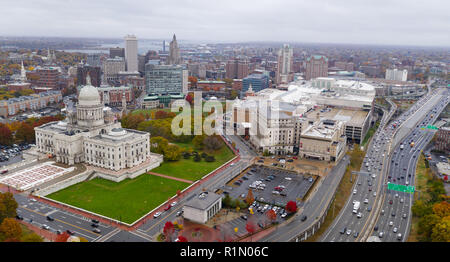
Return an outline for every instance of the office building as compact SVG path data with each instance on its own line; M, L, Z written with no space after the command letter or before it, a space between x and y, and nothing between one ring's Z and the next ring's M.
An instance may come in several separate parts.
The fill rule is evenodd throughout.
M306 70L305 79L308 80L313 79L319 77L327 77L328 75L328 58L322 55L315 55L308 57L306 61Z
M121 72L125 71L126 63L125 65L125 60L121 57L116 56L115 58L110 58L106 59L103 63L103 78L106 82L110 84L114 84L118 82L119 80L119 75L118 77L119 72Z
M258 92L269 87L269 77L265 74L253 74L246 77L242 80L242 84L241 97L245 96L244 95L248 90L251 84L252 89L254 92Z
M109 51L109 58L121 57L125 59L125 50L124 48L116 47L114 48L110 48Z
M183 67L179 65L159 65L147 64L145 68L145 78L147 94L168 95L173 94L187 94L188 88L188 71Z
M101 54L99 53L91 53L87 55L87 57L86 64L93 67L100 67L101 65L101 59L100 61Z
M277 84L288 83L292 81L293 81L293 49L288 45L286 44L279 50L278 55L278 60L276 78L276 82Z
M131 72L137 72L138 70L138 51L137 40L136 36L132 35L127 35L125 38L125 55L126 67L126 71Z
M101 72L100 67L97 67L84 64L79 64L77 67L77 86L87 85L86 84L86 79L88 74L91 79L91 82L93 86L99 87L101 84Z
M242 79L248 76L249 72L248 62L244 60L234 59L233 60L229 60L226 65L226 78L233 79Z
M407 81L408 72L406 69L402 70L394 69L386 69L385 79L388 80L405 81Z
M198 223L202 223L203 224L210 220L213 216L219 212L222 206L222 197L219 195L212 192L203 192L189 201L183 206L183 217L188 220Z
M169 65L178 65L182 62L180 54L180 49L179 49L175 34L173 35L173 39L170 43L170 46L169 55L167 63Z

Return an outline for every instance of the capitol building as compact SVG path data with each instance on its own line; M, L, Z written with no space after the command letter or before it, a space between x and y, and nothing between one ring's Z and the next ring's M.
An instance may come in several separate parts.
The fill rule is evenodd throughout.
M102 172L116 175L115 180L123 180L124 176L134 177L158 166L162 161L162 156L150 152L150 133L122 128L109 107L105 107L101 102L99 91L89 83L79 91L77 106L67 107L67 118L63 121L51 122L35 128L36 146L37 152L46 154L55 158L57 162L72 165L79 163L84 163L96 168ZM133 175L127 174L127 170L132 170Z

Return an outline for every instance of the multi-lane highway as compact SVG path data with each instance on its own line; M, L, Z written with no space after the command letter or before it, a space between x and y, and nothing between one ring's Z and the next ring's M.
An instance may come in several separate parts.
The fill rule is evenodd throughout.
M381 204L384 199L385 188L385 175L388 170L387 168L391 151L411 129L411 125L416 125L419 119L422 119L426 113L432 109L434 105L438 104L446 95L442 89L441 91L433 92L422 98L418 102L391 124L386 127L380 126L373 138L368 150L362 166L361 171L354 186L351 196L337 218L325 233L321 241L334 241L338 242L357 241L366 239L367 235L373 224L377 214L381 211ZM355 215L353 211L354 201L359 201L361 206Z
M439 103L429 110L424 119L417 124L395 149L392 155L389 165L389 172L385 182L387 182L404 185L414 185L416 167L420 153L426 146L430 142L436 131L428 129L422 129L422 127L433 124L439 115L449 102L448 92L443 94L442 98ZM381 212L378 216L374 227L370 229L371 235L380 237L384 241L406 241L409 234L412 213L411 208L415 196L411 193L399 192L387 189L386 183L384 189L385 194ZM415 144L411 145L412 141Z

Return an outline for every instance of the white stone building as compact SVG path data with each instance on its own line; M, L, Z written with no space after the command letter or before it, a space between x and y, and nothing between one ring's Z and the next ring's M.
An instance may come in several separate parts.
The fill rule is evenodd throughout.
M67 118L63 121L51 122L35 128L36 138L36 148L38 152L48 154L54 156L57 162L72 165L76 163L85 163L104 170L116 172L132 168L147 171L152 168L159 165L162 160L160 156L150 152L150 133L122 128L120 123L116 119L110 108L104 107L101 102L98 89L88 84L89 85L83 87L80 91L76 108L68 108L67 113Z
M222 207L222 200L221 196L212 192L202 192L200 195L194 198L185 204L183 208L183 217L194 222L201 223L205 223L215 215L219 212Z

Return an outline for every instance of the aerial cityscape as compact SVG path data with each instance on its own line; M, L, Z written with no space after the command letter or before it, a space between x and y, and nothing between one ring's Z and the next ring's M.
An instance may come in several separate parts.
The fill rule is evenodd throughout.
M395 0L387 6L369 1L366 8L359 1L276 1L229 1L156 2L152 1L91 1L61 2L52 0L26 4L8 0L1 4L0 20L5 29L0 32L0 242L225 242L237 245L252 242L261 243L244 256L268 256L271 242L390 242L450 242L450 72L450 22L444 1L423 2ZM181 250L177 256L243 256L235 250ZM13 25L7 27L8 20L29 12ZM411 12L419 10L434 16L419 18Z

